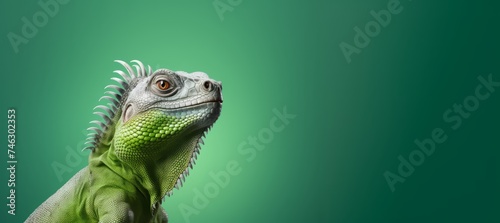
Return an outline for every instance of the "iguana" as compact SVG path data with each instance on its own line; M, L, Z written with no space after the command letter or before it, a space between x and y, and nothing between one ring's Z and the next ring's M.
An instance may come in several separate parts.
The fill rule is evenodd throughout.
M113 71L121 76L111 78L119 85L109 85L104 89L111 89L101 99L109 100L108 106L98 105L94 113L102 117L102 121L91 121L97 126L89 128L88 147L91 151L88 165L77 173L54 194L39 206L28 218L25 222L107 222L168 222L167 215L161 206L166 195L170 196L173 189L182 186L200 151L200 145L205 134L219 117L222 105L222 83L212 80L203 72L190 73L160 69L152 73L150 65L147 72L143 64L136 60L131 61L131 66L125 62L116 59L127 71L118 70Z

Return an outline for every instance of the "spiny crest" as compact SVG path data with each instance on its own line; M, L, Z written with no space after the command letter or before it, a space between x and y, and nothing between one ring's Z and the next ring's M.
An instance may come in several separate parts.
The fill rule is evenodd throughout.
M94 114L98 115L103 120L95 119L89 123L97 125L87 128L90 132L86 141L87 146L83 149L90 149L93 151L98 145L100 141L108 129L113 123L115 116L121 114L121 107L122 99L129 90L130 86L134 79L148 76L152 74L152 70L149 64L147 74L143 63L137 60L132 60L131 63L135 70L130 65L123 61L119 60L115 60L115 62L119 63L126 69L127 73L121 70L115 70L114 73L118 74L122 78L112 77L111 79L119 84L106 85L105 89L109 89L105 93L105 95L100 98L99 101L108 100L107 105L99 105L94 108Z
M189 160L188 166L179 176L174 186L174 188L179 189L183 186L183 184L185 181L187 176L189 176L189 169L193 169L193 167L196 163L196 160L201 150L201 146L199 145L204 145L204 143L203 139L205 136L206 132L210 131L212 127L212 126L213 125L209 126L205 132L204 131L196 144L196 145L191 155L190 162ZM165 194L169 197L173 195L173 190L170 190ZM165 197L164 195L162 201L164 201Z

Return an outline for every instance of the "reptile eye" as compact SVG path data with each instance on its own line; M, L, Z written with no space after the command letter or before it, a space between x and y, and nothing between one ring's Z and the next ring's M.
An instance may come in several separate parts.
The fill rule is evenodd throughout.
M159 80L156 83L156 87L157 85L158 89L163 91L169 89L171 85L168 81L164 80Z

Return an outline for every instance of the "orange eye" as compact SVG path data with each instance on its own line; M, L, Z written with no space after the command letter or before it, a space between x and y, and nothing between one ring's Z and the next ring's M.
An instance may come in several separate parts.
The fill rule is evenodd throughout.
M156 84L158 88L158 89L162 90L166 90L169 89L170 85L171 84L167 81L163 80L158 80L156 83Z

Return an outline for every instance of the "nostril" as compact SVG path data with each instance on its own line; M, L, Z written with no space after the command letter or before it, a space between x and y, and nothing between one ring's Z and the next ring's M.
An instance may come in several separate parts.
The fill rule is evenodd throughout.
M205 81L203 84L204 88L208 91L211 91L213 88L212 83L209 81Z

